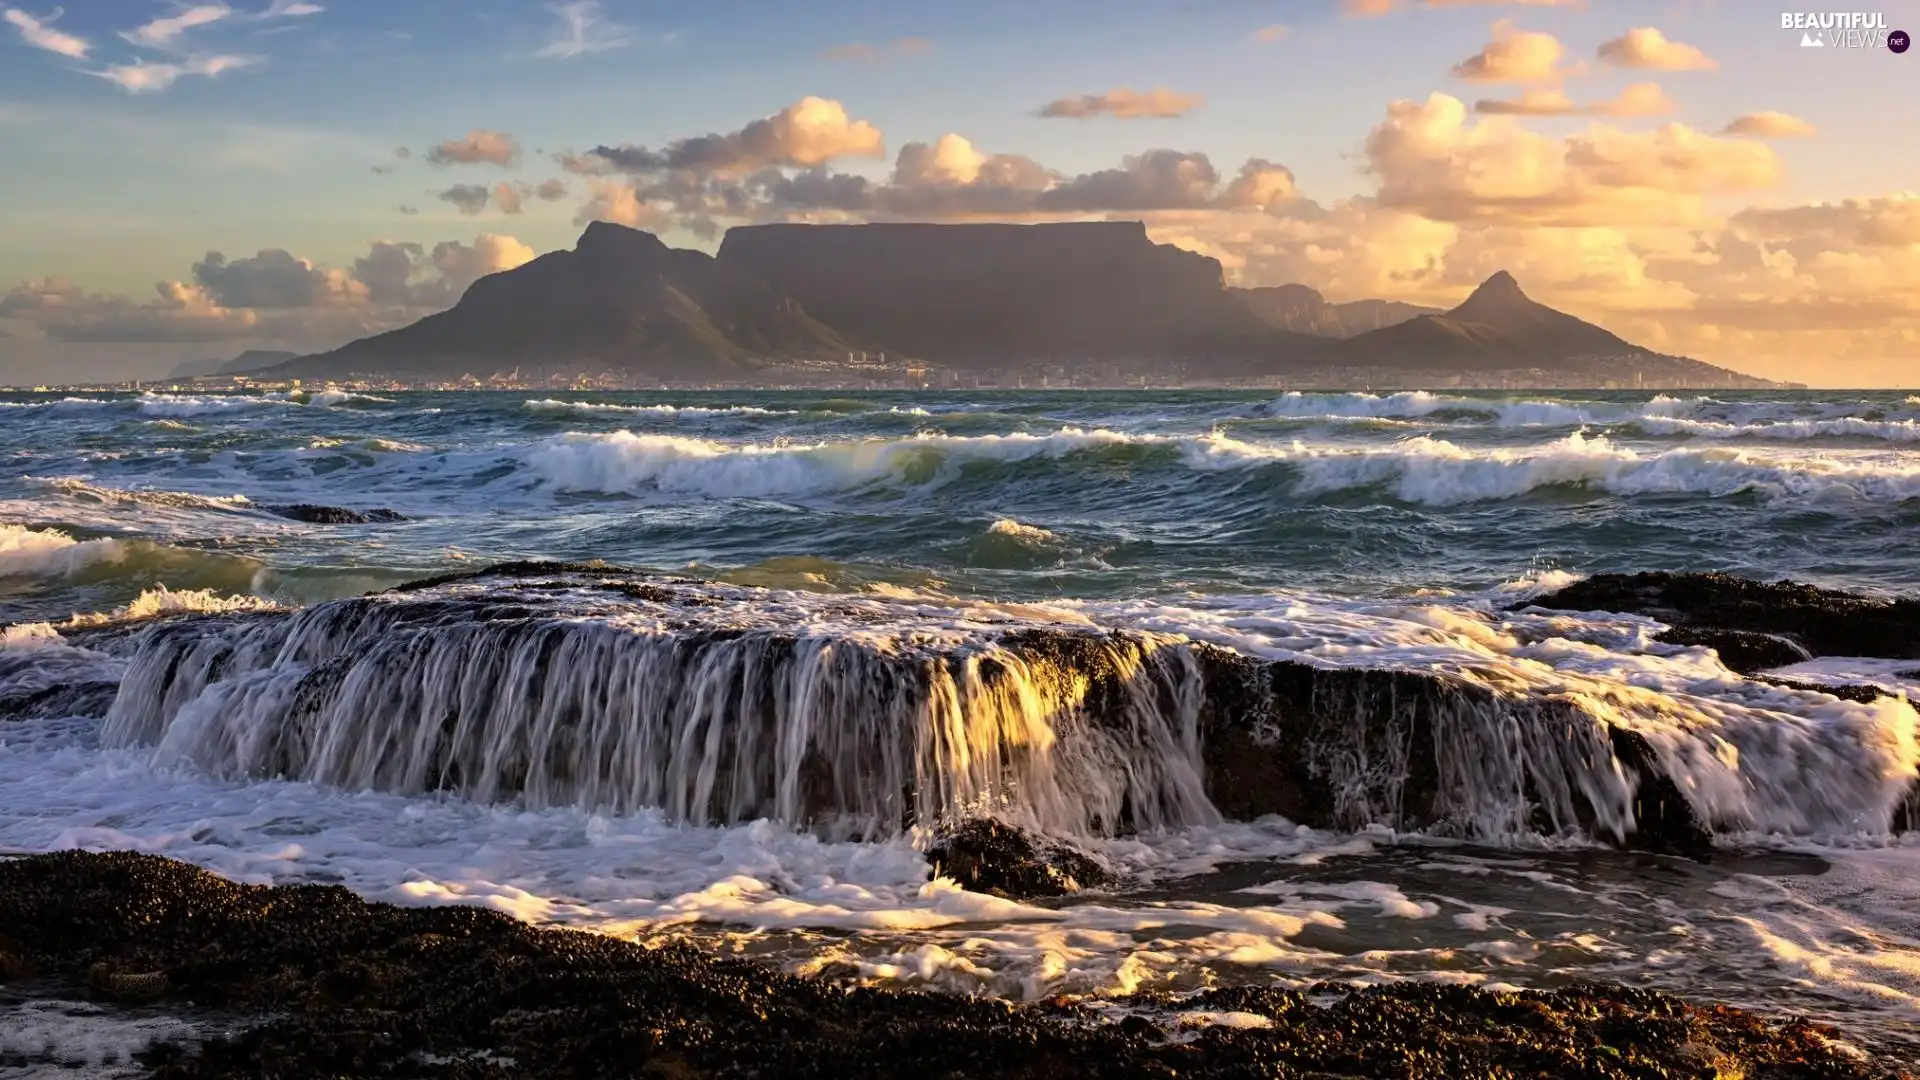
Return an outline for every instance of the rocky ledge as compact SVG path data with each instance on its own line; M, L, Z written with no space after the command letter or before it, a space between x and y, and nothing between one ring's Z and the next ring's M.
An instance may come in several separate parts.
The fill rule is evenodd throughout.
M1660 638L1668 643L1714 647L1730 669L1748 674L1828 655L1920 660L1920 598L1885 599L1789 581L1760 582L1718 573L1645 572L1634 574L1600 574L1528 602L1534 606L1565 610L1597 610L1644 615L1670 624Z
M410 1077L1142 1077L1562 1077L1909 1078L1915 1074L1842 1045L1823 1027L1614 986L1582 985L1549 992L1498 993L1433 985L1216 990L1179 1000L1149 995L1098 1005L1058 999L1020 1006L990 999L852 989L678 946L651 949L592 933L538 928L472 907L406 909L363 902L339 887L247 887L170 860L145 855L62 852L0 864L0 985L12 999L87 1001L129 1014L197 1019L202 1035L149 1045L136 1060L153 1077L305 1076ZM56 1065L56 1056L15 1048L0 1056L0 1068Z

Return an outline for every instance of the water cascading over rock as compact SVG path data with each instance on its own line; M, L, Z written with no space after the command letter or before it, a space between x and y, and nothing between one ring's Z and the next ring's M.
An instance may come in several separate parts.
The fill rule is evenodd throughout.
M1611 842L1698 855L1716 830L1767 826L1706 792L1688 771L1720 736L1631 724L1617 705L1491 686L1465 673L1376 669L1257 659L1174 635L1046 622L1000 610L860 597L830 597L656 580L611 570L526 563L300 610L164 620L120 640L127 670L103 729L107 743L155 747L156 758L235 776L297 778L350 789L455 793L472 799L622 812L655 807L677 820L733 824L763 817L830 835L871 837L986 816L1064 837L1097 837L1277 814L1314 827L1353 829L1373 824L1476 839L1583 834ZM1892 801L1839 782L1789 819L1809 827L1888 828Z

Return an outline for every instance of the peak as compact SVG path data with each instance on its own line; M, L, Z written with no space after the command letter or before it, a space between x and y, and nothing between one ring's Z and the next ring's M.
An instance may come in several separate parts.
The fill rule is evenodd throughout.
M1508 271L1500 270L1484 281L1475 291L1469 301L1473 299L1507 297L1527 299L1516 280Z
M664 243L654 234L614 223L597 220L589 223L576 244L575 250L581 252L645 249L665 249Z

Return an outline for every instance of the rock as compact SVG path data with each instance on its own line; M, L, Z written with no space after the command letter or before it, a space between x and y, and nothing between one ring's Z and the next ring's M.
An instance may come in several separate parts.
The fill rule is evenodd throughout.
M343 508L308 504L262 506L266 512L287 519L309 523L334 525L351 524L391 523L408 520L397 512L389 509L376 509L361 511Z
M925 854L936 876L948 877L966 889L1016 899L1055 897L1112 885L1118 879L1093 858L1063 842L1052 840L990 818L975 818L941 831Z
M1778 635L1748 631L1687 626L1670 628L1659 635L1657 640L1670 644L1713 648L1727 668L1743 674L1752 675L1757 672L1799 663L1812 658L1806 650L1790 639Z
M1764 583L1718 573L1673 573L1599 574L1528 602L1529 606L1566 610L1601 610L1644 615L1673 625L1677 643L1693 644L1698 634L1739 634L1733 656L1753 664L1787 654L1772 647L1746 648L1757 640L1750 635L1769 635L1787 640L1810 656L1854 656L1920 660L1920 598L1889 600L1788 581Z
M789 976L750 961L707 955L679 943L655 948L585 932L536 928L474 907L401 908L363 902L339 887L246 887L153 855L63 852L0 863L0 917L45 981L8 986L10 993L56 995L88 973L166 972L139 987L158 994L139 1015L222 1016L201 1045L160 1044L137 1055L154 1077L352 1076L833 1078L867 1076L1047 1078L1529 1076L1614 1078L1703 1075L1704 1059L1722 1076L1911 1080L1912 1074L1841 1049L1828 1028L1616 986L1579 984L1548 992L1495 993L1441 985L1216 989L1183 999L1157 992L1135 995L1124 1024L1066 999L1024 1005L986 998L891 992ZM1174 1015L1182 1010L1250 1013L1271 1020L1271 1026L1180 1029Z

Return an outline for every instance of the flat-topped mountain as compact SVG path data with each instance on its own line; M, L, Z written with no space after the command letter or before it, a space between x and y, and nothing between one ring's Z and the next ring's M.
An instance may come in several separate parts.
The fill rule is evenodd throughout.
M1631 343L1606 330L1528 298L1512 275L1503 270L1487 278L1463 303L1443 313L1422 315L1323 347L1314 358L1316 365L1361 368L1396 368L1438 372L1536 369L1617 378L1637 372L1646 378L1662 382L1697 380L1699 385L1741 384L1762 387L1773 384L1691 359L1664 355Z
M1303 284L1288 284L1279 286L1229 289L1257 317L1279 328L1321 337L1342 339L1409 320L1425 314L1441 314L1445 310L1389 300L1366 299L1341 303L1328 302L1319 291Z
M1229 289L1217 260L1151 240L1141 222L931 225L905 224L742 226L729 231L716 254L672 248L648 232L596 221L573 247L476 281L454 307L403 328L277 365L268 374L313 378L387 377L443 379L521 367L622 372L641 379L755 380L760 372L797 363L830 369L858 355L968 370L1125 363L1132 371L1180 371L1192 378L1299 374L1323 381L1344 371L1388 369L1476 379L1510 371L1544 372L1567 385L1598 385L1638 370L1658 384L1730 385L1746 378L1709 365L1657 354L1527 298L1509 274L1498 273L1450 312L1380 299L1333 304L1307 286Z
M759 278L864 346L962 367L999 366L1011 361L1105 359L1193 359L1214 370L1272 366L1313 342L1253 315L1226 287L1219 262L1181 248L1152 242L1141 222L1072 222L1034 225L962 224L763 225L730 229L717 254L723 264Z

